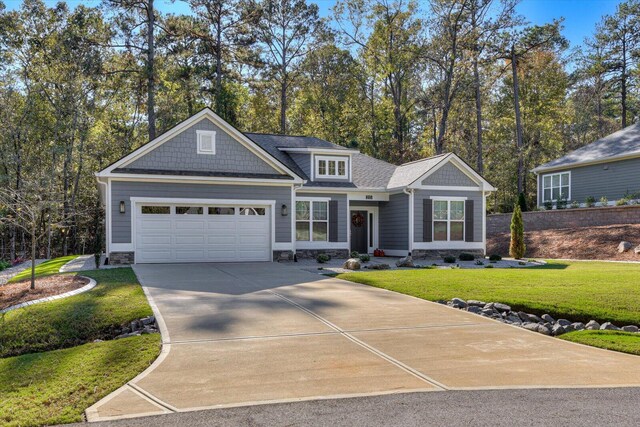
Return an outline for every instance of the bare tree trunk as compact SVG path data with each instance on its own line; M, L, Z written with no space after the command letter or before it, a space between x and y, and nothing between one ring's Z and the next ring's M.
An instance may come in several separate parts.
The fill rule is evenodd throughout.
M523 135L521 121L521 115L519 101L519 84L517 70L517 57L515 49L515 46L512 46L511 53L511 63L513 83L513 95L515 116L516 128L516 143L518 160L517 171L517 189L518 193L522 193L524 188L524 172L523 149Z
M154 35L155 23L154 0L148 0L147 11L147 80L147 110L148 126L149 140L155 139L156 135L155 99L155 54Z
M621 84L621 90L622 124L622 128L627 127L627 69L626 46L626 41L623 36L622 43L622 61Z
M280 117L280 133L286 136L287 130L286 121L287 99L287 81L285 76L281 85L281 91L280 98L281 96Z
M30 289L35 289L35 270L36 250L36 246L37 242L36 235L36 222L34 221L32 229L31 244L31 282Z

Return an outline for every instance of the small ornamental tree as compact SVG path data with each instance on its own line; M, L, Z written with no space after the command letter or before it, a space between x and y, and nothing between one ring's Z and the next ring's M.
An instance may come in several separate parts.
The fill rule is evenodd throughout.
M518 259L523 258L525 253L526 248L524 240L524 227L523 223L522 212L519 205L516 205L513 213L510 228L511 232L511 236L510 247L509 252L512 257Z

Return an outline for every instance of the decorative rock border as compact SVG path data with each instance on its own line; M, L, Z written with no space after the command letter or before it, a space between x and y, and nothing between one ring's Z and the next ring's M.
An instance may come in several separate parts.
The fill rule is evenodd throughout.
M437 301L440 303L455 308L486 317L529 330L547 335L558 336L569 332L587 330L613 330L636 333L640 333L640 328L634 325L630 325L618 327L609 322L601 324L594 320L589 321L586 325L581 322L574 322L564 319L560 319L556 320L548 314L544 314L540 317L520 311L516 312L511 310L510 306L505 304L494 302L486 303L481 301L471 300L465 300L458 298L454 298L448 301Z
M8 307L4 309L0 310L0 315L10 311L21 308L45 302L47 302L72 296L88 291L92 289L96 286L97 282L93 279L85 276L76 276L82 278L89 280L88 284L80 288L67 292L61 294L35 300L25 302Z

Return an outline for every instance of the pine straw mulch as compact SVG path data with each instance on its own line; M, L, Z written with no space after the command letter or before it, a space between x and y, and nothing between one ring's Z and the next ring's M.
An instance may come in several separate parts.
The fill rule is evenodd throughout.
M624 253L618 253L617 248L621 241L628 241L636 247L640 244L640 224L624 224L593 227L581 227L551 230L525 232L526 257L561 259L582 259L628 261L640 261L640 254L635 254L633 249ZM508 255L510 238L509 232L487 236L487 250L488 254L497 253L503 255Z
M88 280L74 275L54 275L44 277L36 278L34 291L30 289L30 279L14 283L12 283L0 286L0 310L11 306L25 302L57 295L80 288L88 284Z

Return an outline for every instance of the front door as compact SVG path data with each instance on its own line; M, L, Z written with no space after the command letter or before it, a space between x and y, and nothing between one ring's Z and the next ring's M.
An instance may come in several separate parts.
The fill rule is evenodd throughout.
M368 211L352 210L350 213L351 223L350 227L351 233L351 251L356 251L362 254L368 253Z

